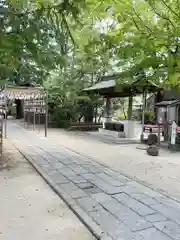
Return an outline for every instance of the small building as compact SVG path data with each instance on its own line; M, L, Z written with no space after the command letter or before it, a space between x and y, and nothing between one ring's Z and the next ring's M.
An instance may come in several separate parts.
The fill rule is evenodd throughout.
M142 94L145 96L145 94L149 92L149 93L156 92L161 89L154 83L143 78L145 77L142 76L131 80L121 82L119 79L119 75L117 74L113 74L115 75L103 76L99 79L100 81L96 84L88 88L84 89L84 91L90 94L98 94L106 99L106 103L104 120L103 129L106 129L106 125L110 125L109 122L111 122L112 118L111 113L111 99L114 98L129 98L128 111L128 118L126 126L124 128L125 136L129 138L135 137L134 136L134 129L133 125L134 123L132 120L132 115L133 97L137 95ZM117 126L116 126L113 128L122 128ZM114 124L113 122L111 125Z
M157 103L163 101L169 101L176 100L180 100L180 91L179 91L175 89L165 89L167 90L162 90L156 93L152 94L147 98L146 103L146 108L149 109L155 109L156 102Z

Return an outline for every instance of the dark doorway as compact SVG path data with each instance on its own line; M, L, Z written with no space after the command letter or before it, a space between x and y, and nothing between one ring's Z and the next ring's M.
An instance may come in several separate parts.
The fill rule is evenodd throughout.
M16 118L19 119L23 118L23 101L19 99L15 99L16 109Z

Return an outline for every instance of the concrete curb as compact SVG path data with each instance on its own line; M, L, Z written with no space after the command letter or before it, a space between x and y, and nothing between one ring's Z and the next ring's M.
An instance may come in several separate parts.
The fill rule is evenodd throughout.
M13 144L14 146L33 167L40 175L46 182L54 191L67 205L79 219L87 228L92 234L96 239L101 240L113 240L112 238L107 235L95 221L90 217L88 215L83 209L79 207L73 199L62 189L55 185L51 178L50 178L48 174L43 171L42 170L35 161L26 156L19 148L18 149L14 143Z

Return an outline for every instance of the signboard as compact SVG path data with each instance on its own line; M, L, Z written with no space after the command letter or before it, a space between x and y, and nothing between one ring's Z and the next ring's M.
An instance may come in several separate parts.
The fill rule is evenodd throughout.
M175 144L177 129L177 124L173 121L171 128L171 144L174 145Z
M165 115L166 109L162 107L163 108L158 108L158 114L157 118L158 124L160 124L164 123L165 117Z

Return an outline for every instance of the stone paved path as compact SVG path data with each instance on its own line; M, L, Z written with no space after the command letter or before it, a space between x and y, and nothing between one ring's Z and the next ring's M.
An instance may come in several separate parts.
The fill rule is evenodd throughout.
M26 160L17 150L9 140L4 140L4 156L0 162L0 189L1 193L0 202L0 240L74 240L96 240L86 228L59 197L52 190ZM43 198L43 204L41 203Z
M103 164L106 164L115 169L119 171L123 174L146 184L155 189L162 191L168 195L180 201L180 169L179 152L172 152L165 149L160 149L160 154L158 157L154 157L147 155L146 151L137 149L135 148L140 145L132 144L115 144L110 141L107 142L99 140L100 137L107 141L107 136L99 136L99 132L93 132L89 133L85 132L75 132L65 131L61 129L54 128L50 128L48 131L48 137L51 141L58 142L65 147L75 151L92 159L96 159ZM44 137L44 131L41 131L40 134ZM37 130L36 129L39 135L39 128Z
M67 201L73 199L73 204L72 209L77 210L76 206L80 207L87 215L91 219L97 224L102 231L101 235L103 240L113 239L114 240L168 240L172 239L176 240L180 240L180 203L173 200L135 181L126 177L118 172L111 169L95 161L73 152L63 147L57 143L53 143L49 140L39 136L33 132L29 132L14 123L9 123L9 136L13 141L16 147L36 166L40 169L42 174L44 173L46 178L54 185L57 191L66 193ZM103 234L107 233L108 237Z

